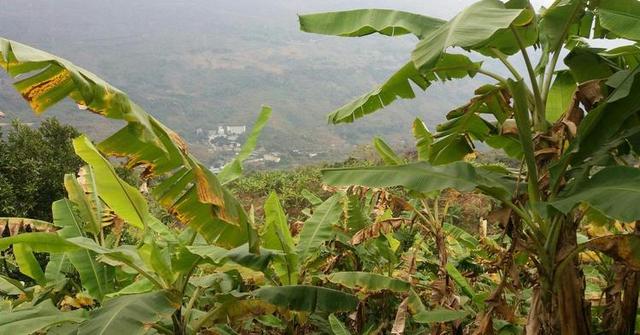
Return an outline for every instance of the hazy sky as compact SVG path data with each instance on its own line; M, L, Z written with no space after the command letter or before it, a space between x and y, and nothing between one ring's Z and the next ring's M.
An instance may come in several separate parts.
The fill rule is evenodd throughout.
M204 122L219 122L220 116L239 117L234 122L249 122L262 103L271 104L278 112L273 121L283 129L294 129L301 124L317 129L326 129L325 114L378 85L407 60L415 44L415 38L408 36L392 39L376 36L358 39L350 39L308 34L299 31L297 14L363 8L387 8L414 12L447 20L475 0L107 0L0 0L0 36L19 41L54 53L90 70L126 92L135 100L172 127L178 127L185 133ZM441 86L435 85L415 100L395 103L385 115L399 108L419 115L427 121L438 122L451 107L464 103L475 86L474 82L460 81ZM380 118L376 115L369 118L375 123L404 134L410 123L396 117ZM535 7L549 6L554 0L530 0ZM187 106L189 113L178 113L182 106Z

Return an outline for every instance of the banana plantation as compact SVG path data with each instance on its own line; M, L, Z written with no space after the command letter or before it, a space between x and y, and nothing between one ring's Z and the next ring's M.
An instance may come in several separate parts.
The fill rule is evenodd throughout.
M72 100L79 108L68 113L90 113L122 122L122 128L97 144L88 133L73 139L73 149L86 165L63 179L66 197L51 203L52 223L28 218L0 218L0 246L4 268L17 268L22 280L3 272L0 281L0 334L476 334L563 334L636 334L640 280L640 49L640 0L559 0L538 11L526 0L480 0L447 21L421 14L381 9L365 9L299 15L300 28L303 32L346 37L414 35L415 47L395 73L375 89L338 108L327 117L330 124L361 122L399 99L410 99L440 81L481 79L486 83L477 88L463 106L452 106L441 124L426 124L417 118L412 125L416 155L400 155L379 137L373 140L381 164L322 169L328 196L305 192L304 220L291 220L277 192L271 192L262 203L242 204L227 186L243 175L243 161L249 157L273 111L263 107L238 155L216 175L191 155L187 142L106 81L66 60L15 41L0 38L0 65L14 80L14 87L37 115L63 100ZM492 210L473 227L456 225L451 191L487 200ZM480 147L500 150L519 164L482 163L475 157ZM141 185L131 185L115 172L118 161L140 174ZM158 205L168 214L161 219L151 205ZM496 63L505 71L495 72L487 64Z

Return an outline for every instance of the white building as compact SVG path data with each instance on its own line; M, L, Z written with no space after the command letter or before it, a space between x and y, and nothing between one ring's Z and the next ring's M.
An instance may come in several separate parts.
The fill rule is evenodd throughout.
M244 126L226 126L226 131L227 135L240 135L246 132L246 126L242 125Z
M273 153L269 154L264 154L263 157L264 161L273 162L277 163L280 162L281 158L277 155Z

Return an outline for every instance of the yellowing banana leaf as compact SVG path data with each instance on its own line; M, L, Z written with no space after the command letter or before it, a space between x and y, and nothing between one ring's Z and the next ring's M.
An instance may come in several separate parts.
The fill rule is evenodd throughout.
M55 231L55 227L49 222L38 220L26 218L6 217L0 217L0 236L13 236L25 232L51 232Z
M640 271L640 236L633 234L627 234L623 235L612 235L595 238L578 246L580 250L584 249L597 250L611 257L617 261L621 262L634 271Z
M86 136L82 135L72 141L76 154L79 156L92 167L96 176L97 191L100 196L105 202L116 214L127 222L138 228L143 228L147 226L147 221L150 215L147 204L144 198L137 189L127 183L119 177L110 163L107 158L100 154L96 148Z
M190 225L209 241L227 247L235 247L249 240L253 251L257 246L255 233L248 223L246 214L238 201L221 186L215 175L194 159L189 153L186 143L174 132L163 125L133 102L122 92L88 71L74 65L68 61L45 52L4 38L0 38L0 66L13 77L23 75L14 85L36 113L40 113L68 96L83 109L106 117L126 121L127 125L97 146L101 152L108 155L128 158L130 166L145 166L145 177L161 177L165 180L158 185L163 191L153 193L163 205L183 223ZM128 217L132 224L139 225L142 220Z

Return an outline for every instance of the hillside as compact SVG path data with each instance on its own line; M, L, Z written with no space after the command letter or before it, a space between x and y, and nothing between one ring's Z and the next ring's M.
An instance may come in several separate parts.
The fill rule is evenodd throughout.
M414 101L402 102L389 107L387 111L351 126L333 127L326 124L326 114L382 82L405 60L415 41L410 37L390 38L340 39L298 32L296 13L373 6L425 11L445 17L453 15L453 10L432 8L417 1L354 1L347 5L340 1L309 1L302 4L292 0L270 1L268 5L256 0L225 2L198 1L187 6L165 1L143 1L132 4L120 1L102 3L65 0L54 5L46 1L29 0L7 4L0 13L1 35L47 50L66 58L106 79L127 93L142 106L191 142L197 155L206 162L214 160L216 153L209 152L203 138L196 136L196 129L216 129L218 125L251 125L263 103L273 107L274 115L260 142L267 152L281 152L285 165L343 158L358 145L369 142L372 134L379 134L398 146L410 140L410 123L416 115L434 125L450 107L461 103L472 91L474 83L451 82L431 89ZM117 126L74 112L75 106L63 105L50 114L99 138L111 132ZM25 121L36 121L18 95L7 89L10 81L3 73L0 77L0 108L9 118L18 117ZM304 152L304 157L287 155L294 149ZM461 7L469 1L457 1ZM307 154L323 153L313 158Z

